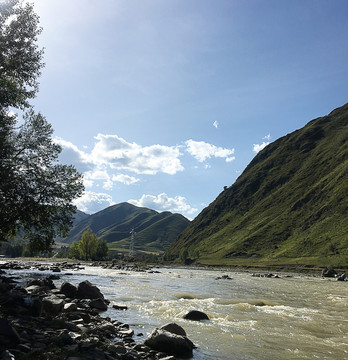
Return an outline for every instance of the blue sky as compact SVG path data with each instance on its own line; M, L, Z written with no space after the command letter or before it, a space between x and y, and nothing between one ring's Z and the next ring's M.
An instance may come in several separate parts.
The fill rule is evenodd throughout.
M39 16L43 31L39 39L40 45L45 47L45 65L40 80L40 90L34 104L53 126L56 141L63 146L61 161L74 164L84 175L86 192L76 203L80 210L93 213L113 204L126 201L160 211L167 210L181 213L191 219L216 198L225 185L231 186L258 151L268 143L301 127L314 118L325 115L348 101L348 2L344 0L264 0L98 0L34 0L34 7Z

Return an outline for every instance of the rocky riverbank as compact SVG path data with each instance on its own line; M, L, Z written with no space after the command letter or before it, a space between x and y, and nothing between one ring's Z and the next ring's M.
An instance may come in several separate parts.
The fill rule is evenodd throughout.
M0 360L45 359L56 360L60 359L75 360L83 359L106 360L120 359L125 360L156 359L169 360L192 357L194 345L186 336L185 330L175 324L167 324L159 329L154 329L153 333L142 343L137 344L134 338L139 334L135 334L128 324L102 316L103 311L112 306L96 286L87 281L83 281L78 284L63 282L58 289L54 283L59 277L58 273L63 270L81 269L81 264L66 263L49 264L14 262L0 264ZM9 276L8 271L28 269L50 270L52 274L43 277L28 279L24 284L22 278L15 276ZM133 271L151 270L138 268Z

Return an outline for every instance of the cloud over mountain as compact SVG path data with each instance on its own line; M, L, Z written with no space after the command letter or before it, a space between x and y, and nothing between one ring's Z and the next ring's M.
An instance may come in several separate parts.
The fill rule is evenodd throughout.
M207 158L208 159L212 157L221 158L225 158L225 162L230 162L236 158L233 156L235 149L229 149L220 147L207 143L203 141L195 141L191 139L185 142L186 146L187 146L186 151L200 162L204 162Z
M147 195L143 194L139 200L134 200L132 199L127 202L137 206L150 208L159 211L163 211L178 212L183 213L192 214L198 210L193 208L186 203L186 199L181 196L175 196L174 198L168 197L167 193L161 193L156 196L152 195Z

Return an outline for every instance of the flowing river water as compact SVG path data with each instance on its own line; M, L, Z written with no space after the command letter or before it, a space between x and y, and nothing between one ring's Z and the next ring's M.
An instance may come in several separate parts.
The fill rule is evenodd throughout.
M348 359L348 282L342 282L310 276L296 275L289 277L282 275L278 278L252 277L250 273L244 272L161 268L156 272L129 272L87 266L84 270L74 271L68 277L61 273L61 279L54 281L58 287L62 281L68 281L76 285L83 280L88 280L99 287L105 297L114 303L128 306L128 311L121 311L110 308L104 315L129 324L135 332L134 340L141 343L154 328L174 321L185 329L189 338L198 346L194 353L194 359L201 360L212 359L231 360L250 359L261 360L328 359L339 360ZM209 316L210 320L200 322L184 320L183 316L190 310L201 310ZM229 275L232 279L215 279L223 275Z

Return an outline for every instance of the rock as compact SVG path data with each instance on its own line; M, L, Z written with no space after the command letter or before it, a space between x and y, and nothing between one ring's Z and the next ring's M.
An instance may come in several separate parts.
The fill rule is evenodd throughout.
M337 273L334 269L330 267L327 267L323 269L322 272L321 276L324 277L334 278L337 274Z
M64 304L64 300L61 299L53 295L52 295L45 297L42 301L43 305L43 309L46 313L54 316L61 312L63 310Z
M73 299L75 298L77 293L77 289L76 286L73 285L68 282L63 282L60 289L60 292L69 298Z
M187 358L193 356L193 350L195 346L186 336L182 336L174 334L168 331L159 329L155 329L144 342L144 344L154 350L163 352L170 355Z
M337 277L337 281L345 281L346 277L346 274L344 273L342 274Z
M184 317L184 319L189 320L199 321L202 320L209 320L209 317L204 313L200 311L196 310L190 310Z
M64 304L64 311L67 312L72 312L77 310L77 305L74 303L68 303Z
M186 336L186 332L185 331L182 327L175 323L169 323L164 325L159 329L164 330L165 330L172 333L177 335Z
M24 299L24 303L26 307L27 311L27 315L32 316L41 316L42 311L43 307L43 304L39 297L25 297Z
M9 351L8 350L4 351L4 352L0 354L1 358L0 359L3 360L15 360L15 356Z
M89 307L99 310L106 311L107 309L107 305L102 298L97 298L99 299L92 300L89 305L91 306Z
M220 279L227 280L232 280L232 278L228 275L223 275L220 277L215 278L215 280L222 280Z
M99 288L94 285L93 285L87 280L82 282L78 285L77 292L77 298L84 299L97 299L101 298L104 299L104 295L100 292Z
M31 285L25 288L25 290L30 294L38 294L43 292L47 292L45 291L49 288L43 287L38 286L40 285Z
M125 305L123 305L113 304L112 307L113 308L117 310L128 310L128 307Z
M27 286L36 285L42 287L46 287L50 289L55 289L56 287L52 280L48 276L47 278L39 279L33 279L29 281L28 280Z
M12 344L18 344L20 341L20 337L15 329L7 319L0 318L0 344L4 345L5 344L9 345Z
M119 335L123 337L132 337L134 335L134 331L131 329L126 329L128 330L123 330L119 331Z

